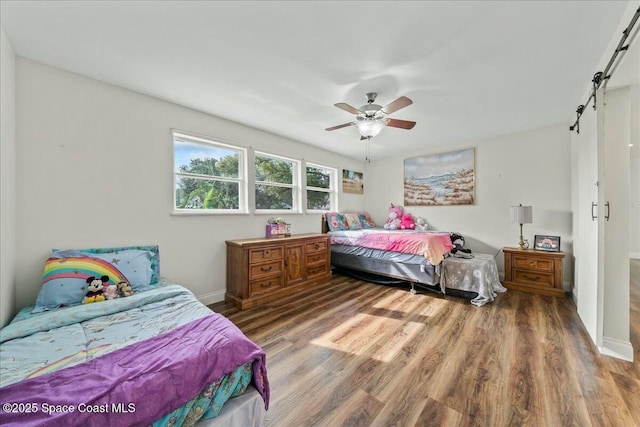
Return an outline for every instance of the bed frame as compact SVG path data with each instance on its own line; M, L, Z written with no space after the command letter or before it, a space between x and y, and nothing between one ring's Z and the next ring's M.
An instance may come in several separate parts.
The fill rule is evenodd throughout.
M331 250L331 264L335 271L368 281L383 284L401 284L408 282L411 287L411 293L416 293L416 286L424 290L440 294L444 294L440 284L439 266L434 266L430 264L410 264L386 260L382 260L350 254L346 254ZM329 230L325 215L322 215L321 232L326 234Z

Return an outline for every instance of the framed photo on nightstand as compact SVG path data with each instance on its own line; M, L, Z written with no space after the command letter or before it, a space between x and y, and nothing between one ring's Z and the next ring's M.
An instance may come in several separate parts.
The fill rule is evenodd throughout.
M555 236L535 235L534 244L534 249L537 250L552 252L560 252L560 236Z

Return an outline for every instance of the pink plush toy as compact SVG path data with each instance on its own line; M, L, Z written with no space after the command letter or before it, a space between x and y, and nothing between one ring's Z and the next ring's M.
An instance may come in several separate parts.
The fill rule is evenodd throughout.
M104 297L108 300L115 299L119 297L119 294L118 289L116 285L109 285L103 288L103 293Z
M401 218L400 227L398 228L403 229L414 230L416 226L415 222L411 214L407 213L405 213Z
M404 211L402 206L396 206L391 203L389 210L388 216L383 227L384 229L393 230L400 228L401 220Z

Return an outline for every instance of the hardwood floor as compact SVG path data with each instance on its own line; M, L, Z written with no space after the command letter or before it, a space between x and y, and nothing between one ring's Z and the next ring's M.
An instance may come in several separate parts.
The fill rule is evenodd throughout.
M640 426L640 260L632 263L631 340L635 350L635 363L624 362L598 354L576 313L575 306L570 298L556 298L514 291L499 295L494 303L478 308L459 298L424 294L412 295L405 289L383 286L337 275L328 284L263 307L239 311L225 302L209 306L228 317L266 351L272 402L267 417L267 426L572 426Z

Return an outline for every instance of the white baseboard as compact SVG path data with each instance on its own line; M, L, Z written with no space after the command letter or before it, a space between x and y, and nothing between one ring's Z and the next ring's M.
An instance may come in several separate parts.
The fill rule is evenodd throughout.
M603 343L599 350L601 354L613 357L631 362L633 362L633 348L630 342L626 342L611 338L603 337Z
M223 291L219 291L206 294L205 295L201 295L197 297L199 301L203 303L205 305L209 305L218 302L224 301L225 299L225 295L226 291L222 290Z
M640 252L630 252L630 253L629 257L633 259L640 259Z

